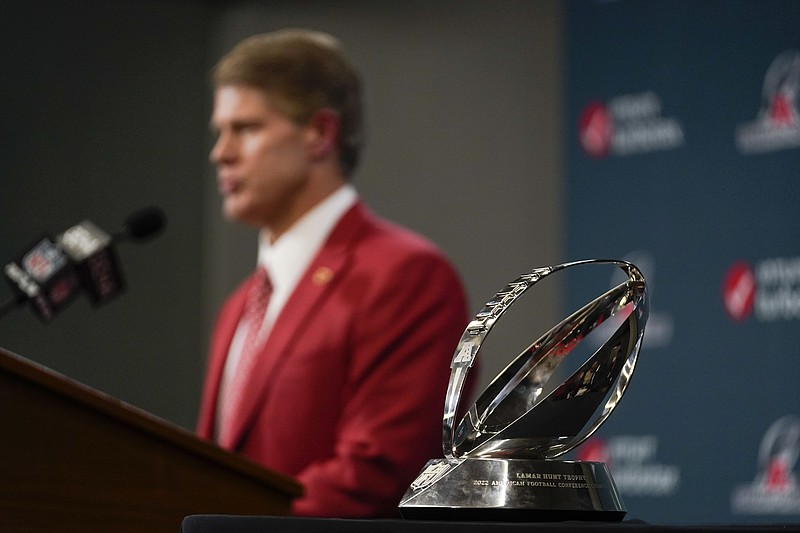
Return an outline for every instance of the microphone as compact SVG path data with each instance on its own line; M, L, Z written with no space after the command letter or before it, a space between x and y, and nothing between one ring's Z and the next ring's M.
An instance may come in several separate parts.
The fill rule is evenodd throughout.
M66 230L58 239L60 245L73 262L84 286L95 305L105 303L125 289L125 283L115 249L114 244L129 239L141 241L156 235L164 226L165 216L159 208L152 206L140 210L127 217L121 230L112 236L88 220L82 222Z
M79 291L80 279L69 258L49 236L42 236L27 252L22 254L15 260L4 266L3 273L10 283L15 294L3 307L3 311L10 309L11 303L18 305L30 301L35 312L45 322L51 320L55 314L68 304Z
M115 248L115 243L127 240L143 241L160 233L165 224L165 215L159 207L151 206L134 212L125 219L122 230L112 235L107 233L89 220L85 220L71 227L53 239L44 237L28 252L15 262L8 263L3 270L15 293L14 298L0 306L0 316L13 306L30 301L35 312L45 322L50 321L57 312L71 301L82 287L87 291L93 304L99 306L124 291L126 286Z
M156 236L161 232L166 222L166 218L163 212L159 207L154 206L150 206L141 209L133 213L126 218L123 224L123 230L114 235L114 240L118 242L125 239L145 240Z

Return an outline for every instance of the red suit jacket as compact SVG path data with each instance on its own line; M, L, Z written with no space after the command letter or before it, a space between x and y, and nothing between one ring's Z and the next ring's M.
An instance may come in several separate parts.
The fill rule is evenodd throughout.
M236 450L266 467L294 476L304 485L305 494L293 503L294 515L337 517L396 517L398 500L429 459L442 457L442 413L453 353L468 320L464 293L459 278L441 253L425 239L374 216L359 202L343 216L297 286L276 321L248 385L245 404L236 421ZM214 332L198 424L198 435L213 439L219 383L228 349L242 311L251 277L232 294L221 310Z

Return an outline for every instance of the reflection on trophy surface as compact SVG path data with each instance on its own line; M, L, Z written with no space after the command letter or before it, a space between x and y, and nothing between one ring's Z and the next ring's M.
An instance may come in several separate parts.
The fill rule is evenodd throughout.
M454 353L443 419L443 458L430 461L408 490L400 504L401 515L408 518L490 520L621 520L626 512L606 465L599 462L554 460L593 435L614 409L627 388L638 358L648 314L648 304L644 277L634 264L613 260L587 260L536 269L515 279L490 300L468 325ZM465 378L489 332L512 305L532 286L552 274L584 268L590 273L602 266L621 269L626 279L579 308L529 345L497 376L455 424ZM591 346L589 356L583 360L577 347Z

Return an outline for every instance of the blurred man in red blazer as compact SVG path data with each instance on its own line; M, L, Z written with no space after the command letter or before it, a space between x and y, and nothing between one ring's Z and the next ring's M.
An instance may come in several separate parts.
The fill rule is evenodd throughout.
M298 478L306 492L292 504L296 515L338 517L396 517L399 499L428 459L442 457L442 412L452 354L468 321L464 292L457 274L438 249L425 239L371 214L349 180L357 163L363 135L360 79L332 36L304 30L286 30L247 38L220 61L214 70L214 104L211 123L217 137L211 153L226 218L261 228L256 271L232 294L222 308L213 335L197 433L270 468Z

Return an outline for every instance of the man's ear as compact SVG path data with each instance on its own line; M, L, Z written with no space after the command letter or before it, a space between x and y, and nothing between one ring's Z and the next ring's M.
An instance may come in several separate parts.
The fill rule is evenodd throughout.
M313 113L309 121L308 127L309 133L309 145L312 157L320 159L331 155L335 155L338 148L338 141L340 133L340 122L338 116L333 110L327 108L323 108Z

